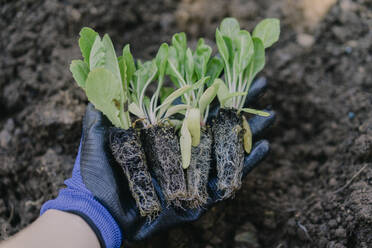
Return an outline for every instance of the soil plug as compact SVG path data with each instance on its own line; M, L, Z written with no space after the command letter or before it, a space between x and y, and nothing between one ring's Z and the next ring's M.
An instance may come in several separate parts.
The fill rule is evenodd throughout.
M212 158L212 137L211 133L209 129L203 128L201 132L201 136L199 145L195 147L192 147L190 164L187 170L188 195L188 199L190 206L195 208L200 207L206 204L208 198L207 187L209 172L211 166Z
M247 93L254 78L263 68L265 63L265 48L269 47L277 41L279 37L280 29L279 20L275 19L266 19L260 22L254 30L252 37L247 30L240 30L240 26L236 19L232 18L225 18L216 32L216 41L219 52L223 61L225 80L217 79L219 86L217 95L220 103L220 109L212 125L212 132L214 140L214 157L217 164L218 186L222 193L221 198L227 198L233 195L235 191L241 187L241 181L244 158L244 151L249 153L251 148L252 138L250 127L242 112L264 116L269 116L269 113L249 108L243 108Z
M186 92L182 95L181 100L184 105L189 106L186 111L182 126L180 133L180 142L183 168L187 170L187 178L188 194L187 201L190 207L199 207L205 205L208 197L207 190L208 177L212 159L212 137L208 126L206 126L206 119L208 115L209 105L215 97L218 91L219 83L213 84L215 78L219 76L223 68L223 61L217 57L210 59L212 51L211 47L205 44L203 39L199 40L195 51L193 52L187 46L186 34L182 33L178 33L173 36L168 61L168 73L172 81L177 87L184 86L194 86L193 90ZM205 90L205 83L210 87Z
M145 154L140 141L136 132L132 127L126 130L114 127L110 129L110 144L113 155L118 163L122 168L127 177L130 189L142 216L148 216L152 218L156 216L160 210L160 204L152 183L152 179L147 167Z
M130 53L128 45L124 48L123 57L117 58L114 49L113 45L108 35L105 35L102 40L96 32L88 28L83 28L80 34L79 44L85 61L77 60L72 61L70 68L76 81L80 87L84 89L89 101L107 117L115 127L110 129L110 144L113 155L127 177L130 189L142 216L155 217L160 210L160 204L152 183L152 179L147 167L146 162L145 155L136 132L131 126L130 118L128 110L129 97L128 90L128 86L133 76L133 59Z
M180 205L182 200L186 199L186 184L183 171L181 165L181 157L178 139L174 127L165 125L156 125L151 127L142 129L141 131L141 135L146 153L151 161L153 171L160 183L164 194L167 200L168 201L176 205Z

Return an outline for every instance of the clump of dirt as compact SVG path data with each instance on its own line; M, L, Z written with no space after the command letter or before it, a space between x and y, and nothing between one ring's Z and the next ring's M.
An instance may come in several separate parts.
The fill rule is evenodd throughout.
M208 1L206 10L192 9L193 13L188 13L182 28L177 27L175 13L179 6L186 10L185 4L203 0L185 1L158 0L150 2L134 1L71 0L65 1L22 0L18 1L3 1L0 7L0 113L0 227L1 238L19 231L37 217L42 203L56 195L65 178L70 176L81 133L81 121L86 102L84 94L75 84L68 69L69 62L80 54L76 41L81 26L90 26L102 33L109 33L115 44L130 43L136 57L149 58L162 41L169 41L174 32L185 31L214 40L214 30L224 16L236 16L244 28L251 30L263 17L281 18L282 30L280 41L266 54L268 62L262 74L268 77L268 92L256 107L262 108L270 104L277 113L277 121L265 136L271 143L271 153L267 160L249 175L233 200L228 200L211 209L200 220L155 237L145 243L144 247L330 247L372 247L371 235L372 217L372 118L371 114L372 84L371 2L367 0L338 0L325 17L306 38L307 42L299 39L288 13L283 11L286 0L273 0L251 1L233 0L227 5L219 1ZM203 22L203 15L208 14L212 13L209 22ZM195 25L191 16L196 16L199 25Z

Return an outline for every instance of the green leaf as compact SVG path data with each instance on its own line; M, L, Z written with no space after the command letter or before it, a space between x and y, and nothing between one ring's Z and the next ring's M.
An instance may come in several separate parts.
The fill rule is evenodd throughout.
M174 100L188 92L193 89L193 86L189 85L188 85L186 86L185 86L176 90L169 95L164 101L161 105L156 108L159 111L157 115L157 119L160 119L163 115L165 112L173 102Z
M167 65L168 55L168 45L165 43L163 43L160 47L156 56L155 61L156 59L156 64L158 68L158 75L159 81L162 81L164 77Z
M199 80L195 83L194 82L193 89L197 89L204 86L205 84L209 79L208 75L207 77L205 77Z
M86 27L82 28L82 29L79 34L80 35L79 42L79 46L84 59L84 62L88 65L88 69L90 65L90 55L92 47L95 41L97 36L99 36L97 32L96 33L93 29Z
M113 44L108 34L105 34L102 40L102 43L104 47L105 51L105 62L104 67L108 70L112 72L118 79L119 80L121 80L121 76L117 58Z
M249 125L248 122L244 116L243 114L242 116L243 121L243 125L242 125L244 130L243 141L244 149L248 155L251 151L252 147L252 133Z
M162 87L160 90L160 102L163 103L166 98L174 91L174 88L170 87Z
M234 42L237 49L238 63L238 68L236 68L238 73L243 72L244 70L248 65L251 59L254 52L253 42L251 36L248 31L242 30L238 32L238 33L235 37Z
M150 102L150 98L148 96L144 96L143 101L143 103L147 110L148 109L149 109Z
M219 52L221 56L227 65L228 65L229 57L229 51L224 39L218 28L216 30L216 41Z
M274 44L274 43L278 41L280 34L280 22L278 19L272 18L267 18L269 19L265 19L258 24L255 28L253 32L253 37L256 37L261 39L263 43L265 48L267 48Z
M111 40L109 36L107 34L103 37L102 42L99 36L97 36L95 41L92 47L90 57L90 69L91 71L99 67L103 67L110 71L121 81L121 76L117 57Z
M172 106L167 110L167 111L164 117L165 118L167 118L175 114L184 112L186 110L190 108L190 106L185 104L180 104Z
M181 127L183 123L183 121L176 119L167 119L166 121L172 126L174 127L176 131L181 128Z
M90 65L90 71L92 71L96 68L100 67L104 67L106 61L105 60L105 49L100 37L98 36L96 36L96 38L91 49L89 60L90 60L89 67Z
M236 56L236 51L235 47L231 38L226 36L223 36L223 39L225 43L226 47L228 51L229 57L229 62L232 63L232 62Z
M77 83L81 88L85 89L86 81L87 75L88 77L89 69L87 63L81 60L73 60L71 63L70 67L70 71L72 72L73 77Z
M240 30L240 26L238 21L234 18L230 18L225 18L222 22L220 26L221 34L228 37L232 40L234 40L235 37Z
M185 86L186 84L186 83L183 76L177 67L178 63L178 61L177 60L173 60L170 56L168 59L168 65L167 74L171 76L170 77L173 83L178 87Z
M128 108L129 112L138 117L139 118L144 118L142 119L146 118L146 117L142 110L136 103L132 102L129 106Z
M128 85L130 81L133 80L133 76L136 70L136 68L133 57L130 51L130 47L128 43L123 49L123 59L125 63L127 69L126 70L126 78L128 81L127 83Z
M178 77L177 72L179 69L179 63L176 49L174 48L176 47L170 46L168 52L168 61L166 73L167 75L171 76L171 79L174 84L178 87L179 87Z
M178 71L179 65L176 49L172 46L170 46L168 52L168 61L166 71L166 75L168 75L172 82L176 87L180 87L179 76L181 76Z
M262 42L259 38L253 38L254 53L253 57L248 66L246 72L246 76L250 79L248 83L250 83L259 72L264 68L265 62L265 51L264 46ZM248 90L250 89L245 89Z
M189 167L191 159L191 152L192 142L191 135L187 127L186 121L184 121L180 132L180 145L182 160L182 165L183 169L187 169Z
M199 109L202 116L204 116L204 112L209 105L213 100L217 94L220 84L218 83L214 83L208 88L206 90L200 98L198 106L199 106Z
M210 77L210 78L207 83L208 88L213 83L215 79L219 77L223 69L224 64L223 63L222 59L218 57L214 57L208 61L207 70L206 75Z
M194 61L192 53L190 48L187 48L186 52L185 67L186 81L187 83L191 83L192 82L192 78L194 73Z
M128 91L127 90L129 86L126 73L127 69L126 65L124 61L123 56L119 56L118 59L118 63L121 76L121 80L123 84L123 87L124 91Z
M248 93L246 92L232 92L234 93L230 93L225 96L225 97L220 100L220 102L221 106L230 107L232 106L227 106L228 101L235 97L240 96L244 96Z
M155 62L156 61L148 61L143 64L140 65L139 69L135 72L135 76L136 80L135 81L135 85L136 89L134 89L136 92L138 98L142 97L140 96L144 94L144 91L154 78L155 77L157 72L157 68Z
M185 86L176 90L170 94L158 108L160 109L161 108L169 104L169 105L176 99L186 93L193 89L193 86L189 85Z
M185 60L187 45L187 40L186 35L183 31L182 33L177 33L173 35L172 40L172 46L174 46L177 52L177 56L180 62Z
M108 70L104 68L96 68L88 74L86 82L86 93L88 100L110 120L114 126L119 127L123 127L119 117L120 110L121 94L121 87L120 82L114 74Z
M231 107L232 105L232 101L227 101L223 103L223 99L226 99L230 93L229 94L229 90L226 85L221 79L217 78L214 82L213 84L214 84L218 85L218 89L217 94L218 99L222 108L227 107Z
M265 117L269 117L270 115L270 113L263 111L258 110L249 108L242 108L241 111L248 113L257 115Z
M198 79L202 78L202 77L206 76L208 65L212 51L212 48L204 43L204 41L201 37L198 42L197 47L194 54L195 70Z
M193 108L189 110L186 115L187 115L185 119L187 123L187 126L191 135L192 141L192 146L196 147L197 146L200 144L200 120L201 122L200 110L196 108Z
M142 60L138 59L137 59L136 63L137 61L137 66L135 67L139 68L142 67L143 63L142 64Z

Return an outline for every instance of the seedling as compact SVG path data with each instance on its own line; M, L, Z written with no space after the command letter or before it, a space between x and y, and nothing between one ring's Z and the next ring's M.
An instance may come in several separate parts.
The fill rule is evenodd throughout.
M187 193L186 184L182 168L180 147L174 126L179 121L171 119L174 114L179 113L187 109L186 105L172 106L174 100L202 85L202 82L194 85L181 85L177 90L168 92L162 91L163 84L167 66L170 49L167 44L162 44L155 59L138 65L138 68L130 82L131 90L132 102L129 107L130 112L137 116L143 125L141 132L142 143L148 159L151 163L154 172L161 185L167 201L176 205L180 205L181 201L187 198ZM154 94L149 99L145 94L147 89L152 82L157 86Z
M204 85L208 82L212 82L221 73L223 66L221 59L217 57L210 60L212 50L210 46L206 45L203 39L200 39L194 52L187 46L187 41L185 33L178 33L173 36L168 59L168 68L167 72L174 84L178 87L185 87L190 86L194 89L186 92L182 96L182 100L183 104L177 106L177 108L182 108L186 110L185 116L181 130L181 147L183 158L183 168L186 169L190 165L191 146L197 147L200 143L201 127L205 127L206 122L209 110L209 105L217 94L219 84L213 84L209 83L210 87L205 90Z
M187 169L188 201L194 208L205 204L207 200L207 183L210 166L212 158L212 136L206 124L209 109L209 105L213 100L217 93L219 84L213 84L209 83L210 87L205 90L205 85L209 82L213 82L215 78L219 76L223 68L222 60L217 57L211 58L212 50L210 46L206 45L203 39L199 39L195 52L187 47L187 41L185 33L178 33L173 36L172 41L172 45L169 50L168 67L167 71L172 81L177 87L181 87L198 85L198 87L194 87L193 90L186 92L182 95L182 104L176 106L185 109L185 115L180 132L180 143L183 169Z
M253 38L247 30L241 30L238 21L233 18L225 18L216 32L216 41L218 49L223 61L224 66L225 82L220 79L220 85L217 94L221 107L212 127L214 138L215 157L217 162L217 169L219 181L218 186L221 191L224 192L223 197L226 198L232 195L234 191L240 188L244 156L244 149L248 154L252 146L252 135L247 121L241 112L265 116L271 115L266 112L249 108L243 108L248 91L255 76L263 69L265 62L265 48L269 47L278 40L280 31L279 19L265 19L257 25L253 32Z
M123 170L128 180L131 191L142 216L155 216L160 210L160 204L152 183L152 180L147 167L144 152L135 131L131 126L130 118L128 110L129 99L128 82L128 75L131 75L130 61L133 60L129 55L129 47L124 48L123 59L118 60L112 43L110 37L106 34L102 40L95 31L89 28L83 28L80 33L79 44L84 60L73 60L71 64L70 69L76 82L85 92L90 102L108 118L115 127L110 129L110 143L112 152L115 158ZM124 64L124 60L129 62Z

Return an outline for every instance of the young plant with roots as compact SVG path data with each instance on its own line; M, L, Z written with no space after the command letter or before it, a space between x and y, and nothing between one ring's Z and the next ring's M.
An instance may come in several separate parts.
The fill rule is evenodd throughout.
M188 202L193 207L198 207L205 204L208 196L207 191L207 187L208 175L212 158L212 136L210 131L206 124L210 104L216 95L218 90L219 84L215 83L211 83L221 72L223 68L223 63L219 58L215 57L211 59L212 50L210 46L206 45L203 39L200 39L194 52L187 46L187 41L185 33L178 33L173 36L172 41L172 45L169 50L168 67L167 71L173 83L178 87L184 87L198 85L191 90L183 94L181 99L183 104L175 106L175 108L184 109L185 115L180 132L180 142L183 168L187 170ZM208 83L210 87L205 89L204 85Z
M260 22L255 28L252 37L247 30L241 30L238 21L233 18L225 18L216 32L216 43L224 65L224 81L217 79L220 82L217 95L220 103L220 109L212 125L212 131L214 139L214 153L217 164L218 186L222 193L222 198L227 198L233 195L234 192L241 187L241 181L244 158L244 150L249 153L252 146L252 137L250 128L247 121L242 112L264 116L269 116L269 113L249 108L244 108L246 97L255 76L263 69L265 62L265 49L269 47L279 39L280 29L279 19L266 19Z
M152 217L157 215L160 210L160 203L153 186L151 176L148 170L144 153L138 136L136 132L132 127L128 110L129 101L128 80L133 75L133 59L130 54L128 46L124 48L123 55L118 60L111 40L107 34L101 39L99 35L93 30L89 28L83 28L80 33L79 44L84 60L73 60L70 67L72 73L74 78L78 84L85 92L89 101L109 119L114 126L109 131L110 145L113 155L127 177L130 189L142 216L147 216Z
M180 145L177 137L176 130L174 126L177 120L171 118L174 114L179 113L187 108L184 106L172 106L174 100L196 88L200 87L201 83L194 85L184 85L173 92L169 91L164 91L163 85L167 67L168 59L169 49L167 44L162 44L154 60L148 61L144 63L139 63L136 71L130 80L131 94L133 102L129 105L129 111L133 114L137 116L139 121L144 125L141 131L141 138L148 160L152 166L152 169L160 183L167 202L176 205L180 205L182 201L187 198L187 192L186 183L182 169ZM154 82L157 88L150 98L145 95L148 88Z

